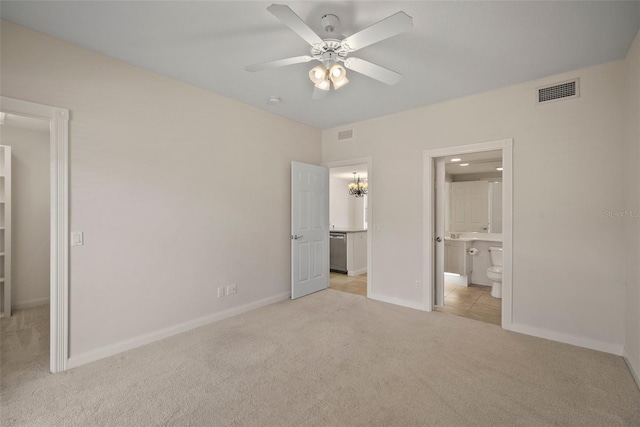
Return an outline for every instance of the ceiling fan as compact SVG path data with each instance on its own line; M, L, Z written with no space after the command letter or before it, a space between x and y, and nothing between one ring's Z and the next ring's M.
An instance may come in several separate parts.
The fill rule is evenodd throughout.
M311 46L310 55L299 56L247 66L246 70L252 72L311 61L317 61L321 63L310 70L309 76L315 87L313 94L313 100L325 97L333 83L335 91L348 83L345 68L349 69L389 85L394 85L401 79L402 74L356 57L348 57L349 54L365 47L409 30L413 27L412 17L403 12L398 12L348 37L340 39L327 38L323 39L319 36L298 16L286 5L273 4L267 8L271 13L294 31ZM340 21L338 17L328 13L322 17L321 22L325 30L329 33L333 33Z

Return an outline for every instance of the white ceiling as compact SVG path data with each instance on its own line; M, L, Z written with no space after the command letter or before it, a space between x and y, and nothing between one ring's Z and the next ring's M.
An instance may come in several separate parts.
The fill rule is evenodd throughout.
M367 164L339 167L330 168L330 178L347 179L353 180L353 172L356 172L357 176L359 176L361 180L365 180L368 178L368 174Z
M491 151L481 152L445 157L445 170L448 175L458 175L484 173L502 174L501 172L496 170L497 167L502 167L502 150L493 150ZM451 159L460 159L460 161L454 162ZM460 166L463 164L468 164L468 166Z
M312 86L307 72L315 63L305 63L253 73L245 71L245 66L266 61L309 54L308 44L266 10L271 1L137 1L131 2L75 1L2 1L0 14L3 18L127 62L321 129L325 129L476 93L579 68L624 58L640 26L640 1L507 1L441 2L437 1L335 2L318 1L280 2L288 5L322 37L327 37L320 25L321 16L328 13L339 15L342 25L337 32L348 36L398 11L403 11L413 17L414 29L351 54L405 74L396 86L388 86L348 70L349 84L321 100L311 100ZM265 103L270 96L282 97L282 102L274 106Z

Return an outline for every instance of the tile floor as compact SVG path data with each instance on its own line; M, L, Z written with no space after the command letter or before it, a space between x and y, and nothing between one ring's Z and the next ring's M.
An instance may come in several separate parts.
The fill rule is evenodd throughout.
M436 307L436 311L446 312L492 324L501 325L501 299L492 297L490 293L491 286L472 285L465 287L448 284L445 283L445 290L444 307Z
M329 288L362 296L367 296L367 273L356 276L350 276L341 273L331 272L330 275L330 279Z

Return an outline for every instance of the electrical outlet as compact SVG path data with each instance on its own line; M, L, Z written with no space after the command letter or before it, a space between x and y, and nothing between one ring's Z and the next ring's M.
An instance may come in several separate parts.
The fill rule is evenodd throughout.
M217 296L218 298L226 296L225 295L225 287L223 286L217 288Z
M227 295L237 294L237 286L234 282L234 284L228 285L227 288Z
M416 280L415 283L415 288L420 288L421 286L421 282L420 280Z

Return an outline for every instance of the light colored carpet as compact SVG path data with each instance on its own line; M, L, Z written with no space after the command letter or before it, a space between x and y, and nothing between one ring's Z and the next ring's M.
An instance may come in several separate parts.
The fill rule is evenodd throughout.
M621 357L500 330L499 327L445 313L427 313L369 300L365 298L329 289L295 301L287 301L263 308L57 375L47 374L47 355L26 358L26 352L44 348L48 335L37 315L27 311L2 322L1 425L120 426L175 425L212 426L331 426L356 425L406 426L421 425L471 426L542 426L546 425L587 426L640 425L640 393ZM35 325L19 332L29 315L35 318Z

